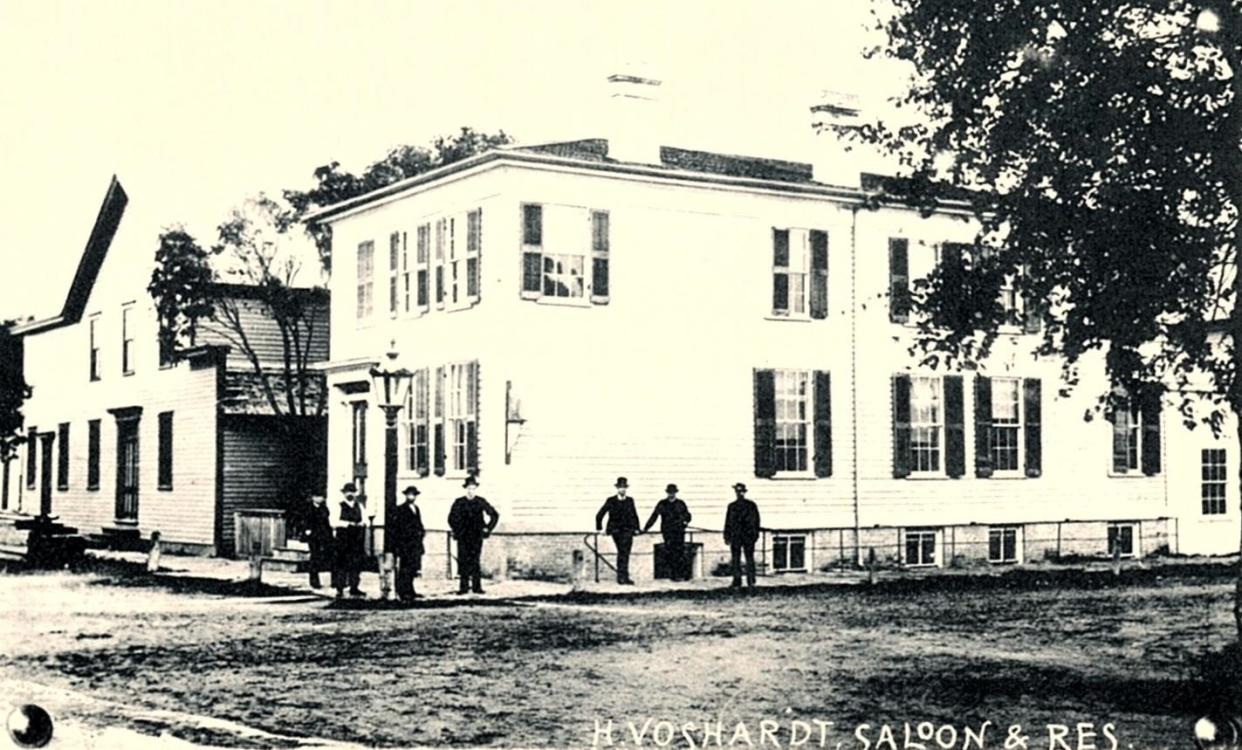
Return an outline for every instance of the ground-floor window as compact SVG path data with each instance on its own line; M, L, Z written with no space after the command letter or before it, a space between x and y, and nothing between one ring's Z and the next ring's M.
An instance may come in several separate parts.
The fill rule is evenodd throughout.
M777 572L805 572L807 568L806 547L806 534L793 534L775 533L772 539L773 561L773 570Z
M1226 513L1226 483L1227 479L1226 460L1226 451L1222 449L1202 449L1201 454L1201 491L1202 511L1203 515L1217 515Z
M1019 561L1018 552L1018 540L1019 530L1015 527L994 527L989 529L989 561L993 563L1013 563Z
M1135 555L1135 525L1128 523L1115 523L1108 526L1108 555L1113 555L1115 551L1119 550L1121 556L1126 557Z
M934 566L938 564L937 549L937 541L938 531L931 529L909 529L904 532L904 556L903 563L907 566Z

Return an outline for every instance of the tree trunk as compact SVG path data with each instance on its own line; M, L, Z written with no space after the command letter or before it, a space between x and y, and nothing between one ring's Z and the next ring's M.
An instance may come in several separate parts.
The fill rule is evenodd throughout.
M1228 398L1234 417L1234 428L1238 435L1240 455L1242 458L1242 275L1238 266L1242 258L1242 10L1233 8L1231 3L1227 3L1218 10L1223 51L1231 73L1232 100L1226 114L1228 125L1222 145L1224 164L1229 165L1232 178L1229 184L1235 216L1233 236L1234 261L1233 298L1230 312L1229 343L1232 348L1232 364ZM1234 616L1238 642L1242 644L1242 528L1240 528L1239 558L1234 600ZM1239 488L1242 489L1242 461L1239 461Z

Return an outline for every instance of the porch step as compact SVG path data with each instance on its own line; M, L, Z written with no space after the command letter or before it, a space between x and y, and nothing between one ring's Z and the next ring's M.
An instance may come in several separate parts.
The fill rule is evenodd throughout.
M289 561L298 563L303 562L309 559L310 555L308 550L294 547L278 547L273 549L271 557L265 559L271 559Z
M277 557L264 557L262 560L262 566L264 571L270 571L291 572L295 573L304 572L303 561L292 559Z
M101 545L105 548L117 551L146 552L149 547L149 543L142 539L140 530L136 527L122 526L104 526L100 533L89 535L90 543Z

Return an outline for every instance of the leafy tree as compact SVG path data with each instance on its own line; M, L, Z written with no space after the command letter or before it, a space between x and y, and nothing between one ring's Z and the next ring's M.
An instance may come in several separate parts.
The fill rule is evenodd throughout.
M494 134L483 133L464 126L457 134L438 137L427 148L407 145L397 146L371 165L359 176L342 169L339 162L333 161L314 169L315 186L308 190L285 190L284 197L292 207L292 211L279 217L284 227L292 226L314 210L343 201L489 150L512 143L512 138L502 131ZM312 225L306 228L317 246L324 269L330 271L331 235L329 226Z
M883 53L911 65L911 85L896 103L921 119L866 127L861 135L897 156L912 177L890 183L890 190L922 202L935 197L937 180L968 188L982 228L970 263L934 273L916 301L926 315L917 343L928 357L971 362L987 356L1002 316L996 295L1003 280L1015 277L1026 299L1043 301L1037 312L1043 322L1040 354L1062 356L1065 388L1076 385L1079 361L1101 355L1113 385L1134 395L1175 388L1188 425L1200 421L1219 429L1228 415L1242 415L1242 369L1234 337L1242 327L1237 268L1242 182L1242 6L1237 0L1009 0L993 3L963 3L956 0L895 0L877 21L890 40ZM1242 635L1242 569L1234 607L1238 630ZM1120 404L1113 391L1100 397L1106 414Z
M244 356L251 366L249 377L274 415L286 416L322 415L325 405L321 377L310 370L310 357L317 338L327 335L326 309L310 302L305 289L297 286L303 267L301 241L283 230L290 208L261 193L233 210L217 230L217 243L207 250L180 227L161 233L154 273L148 289L154 299L161 324L160 341L171 353L176 346L197 344L201 339L222 341ZM256 315L247 306L257 306L259 316L274 322L281 339L281 359L275 363L267 360L255 335Z

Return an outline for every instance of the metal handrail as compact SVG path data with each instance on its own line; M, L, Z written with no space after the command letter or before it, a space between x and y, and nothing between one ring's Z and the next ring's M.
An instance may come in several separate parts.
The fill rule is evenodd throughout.
M618 570L614 565L601 555L598 548L598 539L600 532L588 533L583 536L583 544L594 554L594 579L597 584L600 580L600 565L601 559L614 573Z

